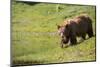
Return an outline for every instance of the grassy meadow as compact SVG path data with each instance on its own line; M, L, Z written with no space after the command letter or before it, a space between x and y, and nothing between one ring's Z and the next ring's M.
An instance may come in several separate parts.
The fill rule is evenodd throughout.
M89 39L85 40L81 43L74 46L70 46L66 48L61 48L60 45L60 38L58 34L57 33L57 28L56 24L60 24L63 23L64 19L67 18L72 18L81 14L88 14L91 18L93 22L93 29L95 34L95 25L96 21L95 14L95 6L88 6L76 5L62 4L44 3L34 3L17 2L13 1L12 4L12 23L11 21L12 37L11 39L12 43L11 47L12 53L12 61L14 65L18 65L35 64L42 64L57 63L70 62L87 61L94 61L96 60L95 55L95 48L96 50L95 43L95 36Z

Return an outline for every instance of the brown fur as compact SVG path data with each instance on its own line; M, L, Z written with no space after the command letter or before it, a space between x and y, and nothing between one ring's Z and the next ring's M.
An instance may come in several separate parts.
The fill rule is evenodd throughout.
M61 42L62 46L61 44L62 48L64 43L65 44L69 42L69 40L71 44L76 44L77 42L76 36L77 37L78 36L79 37L83 37L81 38L85 39L87 33L89 37L89 38L93 36L92 22L91 18L89 16L85 15L82 15L78 16L72 19L66 20L64 21L63 25L59 26L58 27L58 32L59 30L62 35L63 33Z

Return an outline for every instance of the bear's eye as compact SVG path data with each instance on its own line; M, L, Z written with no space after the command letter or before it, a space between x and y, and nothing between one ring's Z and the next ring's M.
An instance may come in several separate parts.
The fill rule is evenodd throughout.
M68 38L69 38L69 36L65 36Z

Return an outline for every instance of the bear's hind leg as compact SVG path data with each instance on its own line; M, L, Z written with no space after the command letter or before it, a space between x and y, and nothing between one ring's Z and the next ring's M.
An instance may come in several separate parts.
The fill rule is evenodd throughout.
M80 40L79 38L79 43L83 42L86 38L86 34L83 35L82 34Z
M90 39L93 35L94 37L92 27L91 29L89 29L87 33Z
M91 22L88 26L88 27L87 33L89 37L90 39L93 35L94 37L93 32L92 24Z

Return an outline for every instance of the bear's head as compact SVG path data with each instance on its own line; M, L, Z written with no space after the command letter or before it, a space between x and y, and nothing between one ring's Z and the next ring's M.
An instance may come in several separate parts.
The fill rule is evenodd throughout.
M64 44L68 43L70 35L70 28L69 24L65 24L67 25L59 25L57 26L58 30L58 34L61 36L62 40L62 41Z

